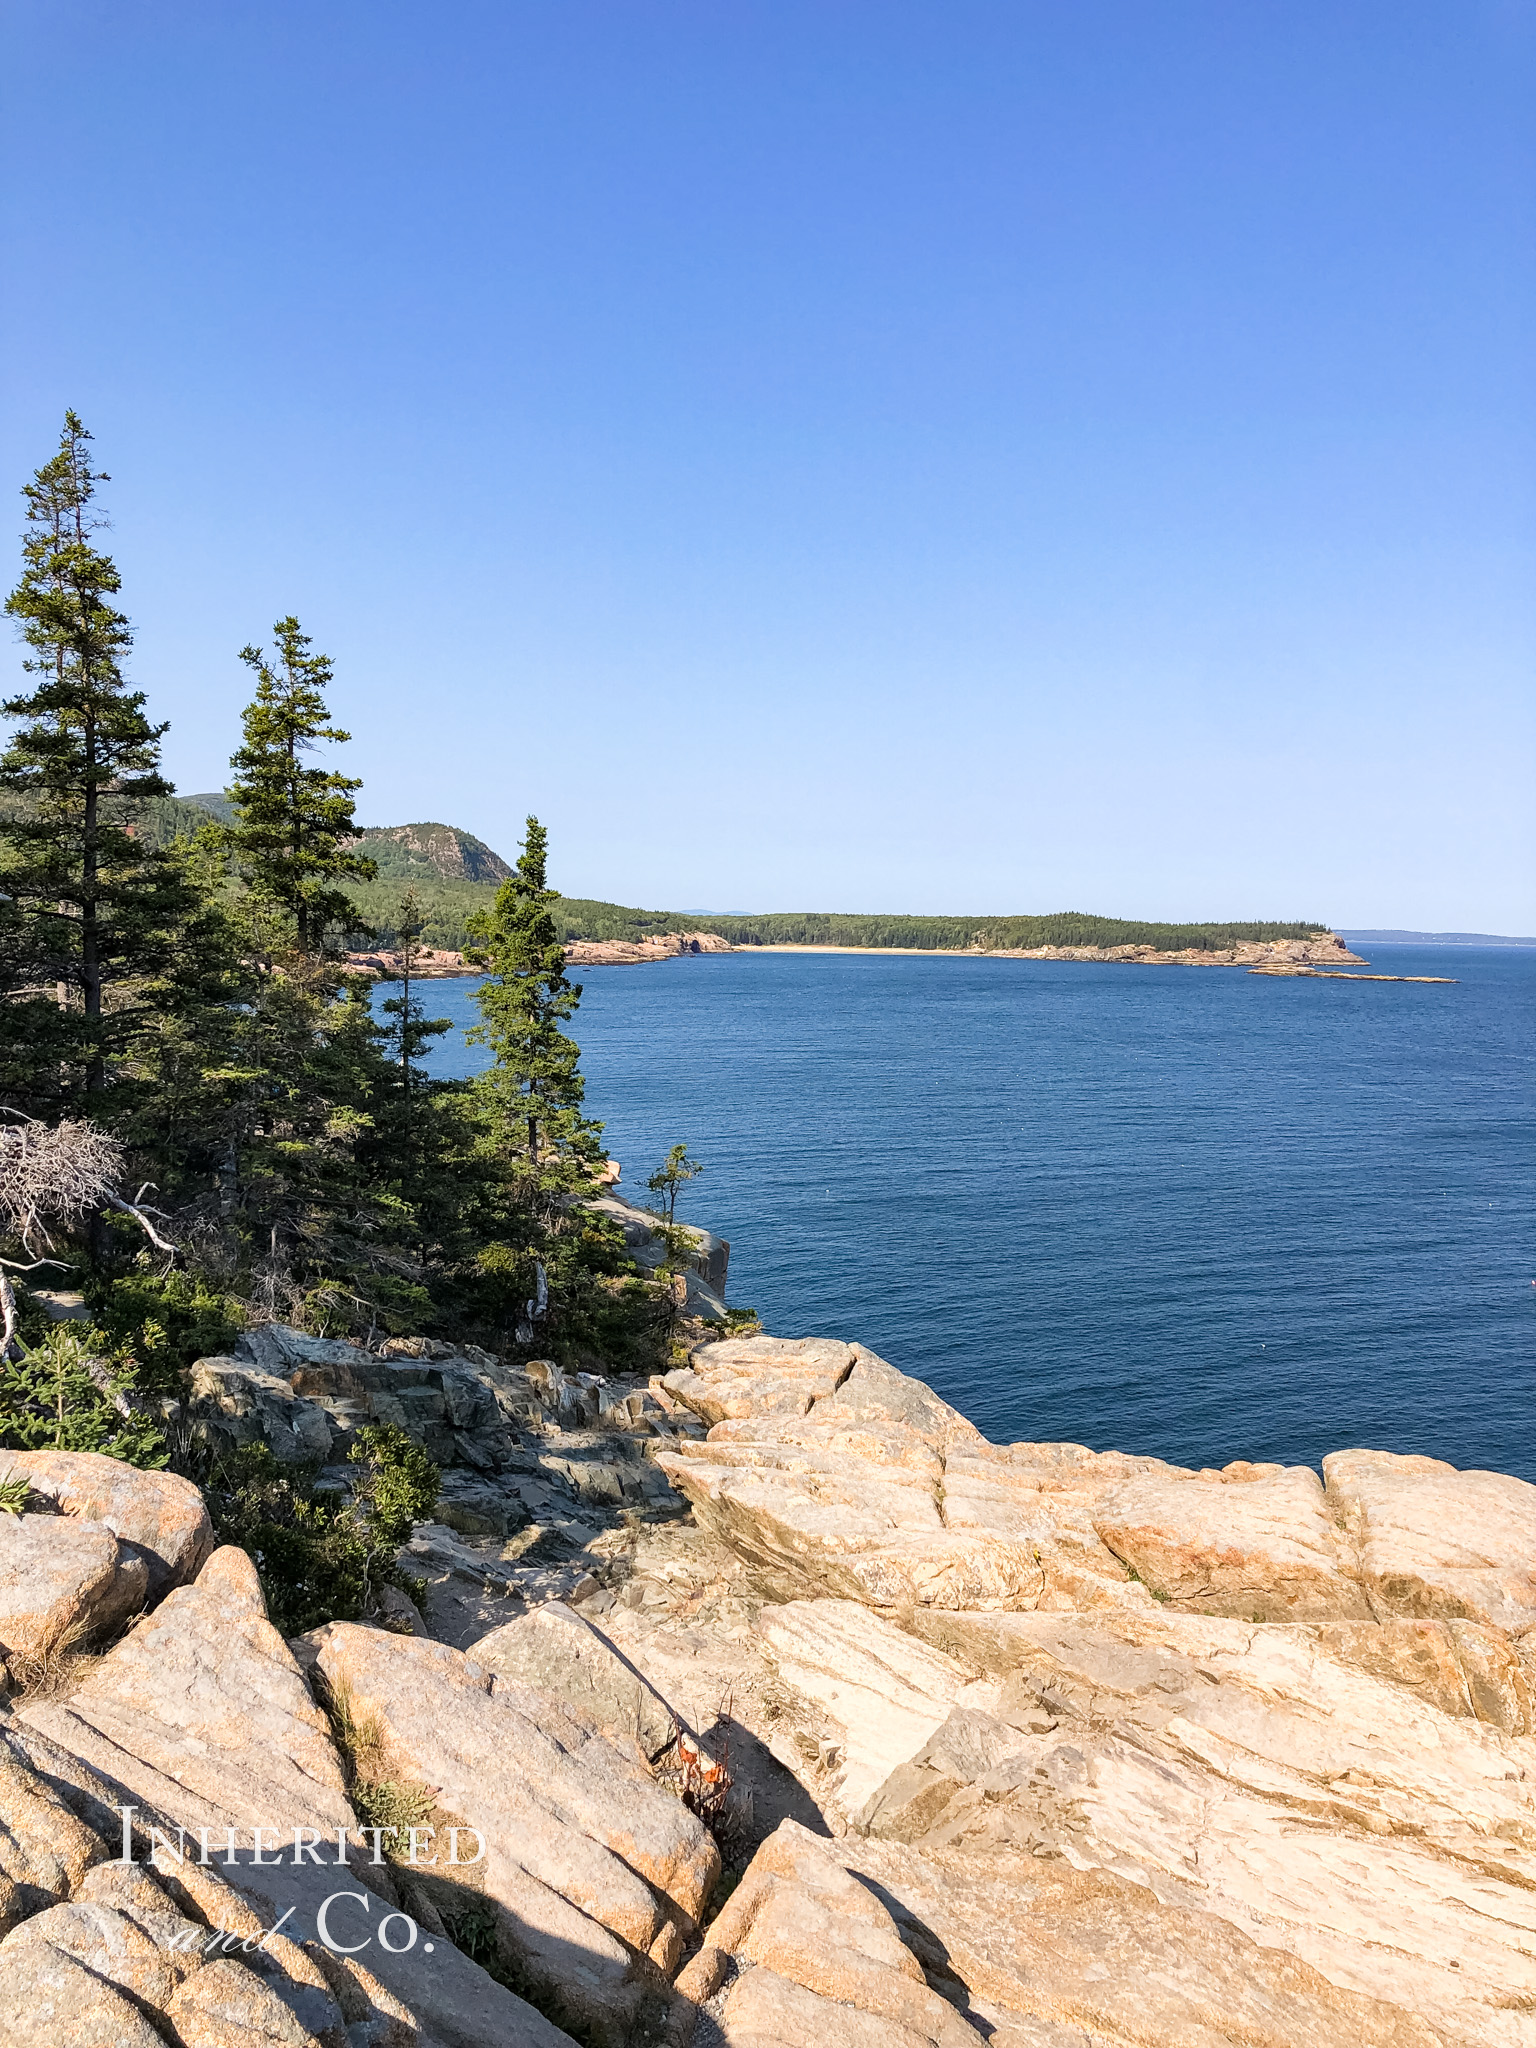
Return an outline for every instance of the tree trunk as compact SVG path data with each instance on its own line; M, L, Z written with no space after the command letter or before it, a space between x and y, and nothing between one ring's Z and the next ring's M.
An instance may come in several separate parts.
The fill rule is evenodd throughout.
M98 830L99 792L95 777L97 762L97 743L94 721L88 721L85 733L85 780L81 892L81 974L84 1010L88 1030L99 1023L102 1012L102 985L98 899ZM104 1061L99 1036L91 1037L86 1065L86 1091L88 1096L99 1095L104 1087Z

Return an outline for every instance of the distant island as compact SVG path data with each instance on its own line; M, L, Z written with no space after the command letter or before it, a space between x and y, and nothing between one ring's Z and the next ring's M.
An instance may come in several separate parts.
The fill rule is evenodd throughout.
M1273 962L1320 966L1365 965L1321 919L1176 924L1115 918L1075 911L1038 915L949 916L799 912L740 915L641 909L600 900L559 897L553 909L574 965L639 964L700 952L775 948L918 952L1109 961L1128 964L1252 965ZM457 827L435 822L364 828L357 843L378 865L377 879L348 887L363 924L377 934L377 951L356 956L386 972L401 888L414 888L424 919L422 941L434 954L425 972L445 976L465 972L460 960L469 914L486 906L511 868L483 841ZM217 792L160 800L141 829L162 843L196 829L209 816L228 816L228 801Z

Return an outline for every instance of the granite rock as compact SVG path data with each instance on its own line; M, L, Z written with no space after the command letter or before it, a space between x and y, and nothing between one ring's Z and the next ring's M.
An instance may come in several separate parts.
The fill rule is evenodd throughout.
M1360 1574L1375 1613L1475 1620L1515 1633L1536 1627L1536 1486L1505 1474L1460 1470L1437 1459L1367 1450L1345 1450L1323 1460L1329 1498L1358 1552Z
M11 1658L42 1658L109 1633L142 1607L148 1598L149 1574L144 1558L125 1547L104 1523L29 1511L18 1515L0 1514L0 1653Z
M147 1571L149 1597L154 1601L171 1587L194 1579L213 1548L212 1524L202 1496L193 1483L170 1472L145 1470L100 1454L43 1450L0 1453L0 1472L24 1475L34 1493L49 1498L64 1515L105 1525L129 1554L142 1557Z

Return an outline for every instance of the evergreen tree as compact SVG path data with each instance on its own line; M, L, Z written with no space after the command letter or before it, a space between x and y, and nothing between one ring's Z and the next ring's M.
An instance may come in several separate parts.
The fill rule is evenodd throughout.
M686 1144L678 1144L671 1147L663 1163L647 1180L647 1187L652 1193L662 1196L666 1202L666 1217L668 1230L675 1228L675 1209L677 1196L680 1188L698 1177L704 1170L703 1165L689 1157Z
M512 875L500 886L492 910L471 916L465 961L487 968L489 978L474 992L482 1019L466 1036L491 1048L494 1064L478 1081L483 1102L525 1159L527 1174L551 1188L584 1184L601 1156L596 1137L602 1127L581 1116L584 1088L578 1045L560 1028L577 1009L582 991L564 973L564 947L551 910L558 894L546 886L546 832L535 816L528 817L522 851Z
M323 1321L343 1305L369 1316L377 1306L368 1282L388 1219L361 1151L373 1128L375 1103L388 1075L366 978L349 974L326 945L334 930L358 922L339 881L372 877L374 864L355 852L354 798L361 781L307 763L304 757L321 743L343 743L350 736L332 726L324 696L333 669L290 616L276 622L274 659L249 646L241 657L256 675L256 691L243 716L244 743L232 758L234 821L200 834L232 860L236 883L229 908L254 979L249 1001L240 1008L228 1074L236 1085L226 1140L221 1211L254 1263L252 1283L264 1308L302 1318L312 1298Z
M423 948L421 942L424 921L415 887L407 887L395 911L395 950L399 963L400 995L384 1000L382 1012L394 1022L386 1028L398 1065L404 1128L409 1131L413 1101L421 1086L419 1064L429 1042L451 1030L451 1019L427 1020L420 999L413 994L413 981Z
M334 672L328 656L309 654L310 640L292 615L275 623L276 657L269 664L262 649L247 645L240 657L257 676L256 695L243 713L244 743L230 761L236 775L227 791L236 809L236 824L223 829L225 841L251 891L279 913L274 942L291 927L291 944L301 956L320 953L331 927L355 928L360 920L348 896L334 884L344 879L367 880L376 875L375 863L354 851L354 798L361 781L303 763L318 743L345 743L351 735L332 726L324 695Z
M405 889L393 918L400 994L386 999L379 1008L388 1021L383 1028L384 1044L395 1073L394 1085L384 1090L375 1113L377 1142L373 1150L382 1170L394 1177L402 1194L420 1208L432 1167L443 1163L436 1158L442 1133L432 1129L433 1098L445 1092L421 1072L421 1061L429 1043L452 1029L449 1018L429 1019L412 986L421 952L422 915L414 887Z
M373 1131L375 1101L394 1076L382 1055L366 977L339 974L320 964L307 971L262 974L239 1042L245 1083L236 1130L238 1216L273 1312L299 1314L306 1294L331 1288L367 1310L371 1299L364 1276L372 1269L384 1222L374 1178L360 1153Z
M159 770L161 726L148 721L143 693L127 688L122 665L132 641L128 621L114 602L121 585L117 569L91 538L103 523L91 506L104 474L90 469L87 431L73 410L66 415L58 452L27 486L23 576L5 603L30 651L23 663L35 687L0 704L0 713L19 723L0 761L0 993L13 1007L0 1060L0 1091L34 1114L111 1113L110 1094L156 1014L145 980L174 968L178 927L198 902L182 865L136 840L134 818L146 803L170 791Z

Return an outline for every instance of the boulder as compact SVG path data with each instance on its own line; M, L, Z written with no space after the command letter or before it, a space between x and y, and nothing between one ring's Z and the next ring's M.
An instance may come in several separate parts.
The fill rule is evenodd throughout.
M298 1943L315 1941L322 1904L334 1892L359 1893L374 1904L347 1907L366 1945L356 1957L335 1957L358 2026L409 2014L416 2031L447 2048L573 2048L567 2035L473 1963L443 1936L394 1954L371 1935L392 1903L388 1875L354 1847L350 1868L294 1860L295 1828L333 1844L339 1827L362 1840L328 1725L287 1646L267 1620L254 1566L241 1550L215 1550L194 1584L173 1590L147 1621L113 1648L66 1701L32 1701L14 1717L11 1737L57 1774L60 1756L92 1783L107 1826L113 1805L132 1805L141 1824L162 1830L155 1863L161 1881L180 1909L258 1940L280 1922ZM209 2048L217 2040L216 2013L197 2020ZM214 1868L203 1864L199 1845L206 1829ZM377 1979L390 2003L381 2006L366 1988Z
M8 1929L27 1916L67 1899L84 1884L93 1868L106 1859L110 1852L99 1834L76 1814L57 1789L34 1768L32 1761L13 1741L0 1742L0 1929Z
M243 1551L228 1546L215 1551L194 1585L174 1590L155 1613L94 1668L66 1703L36 1703L20 1717L75 1753L109 1769L113 1753L130 1757L216 1811L237 1802L241 1826L279 1827L286 1837L299 1819L328 1833L356 1824L325 1716L316 1705L285 1643L267 1620L254 1566ZM293 1810L296 1781L303 1786L302 1812Z
M517 1679L500 1676L449 1646L338 1623L323 1631L318 1667L328 1686L344 1688L358 1711L376 1716L385 1743L406 1776L441 1791L442 1803L525 1862L525 1867L639 1950L648 1950L669 1910L692 1924L700 1914L719 1873L718 1852L703 1826L635 1760L601 1737L588 1720ZM538 1835L515 1839L524 1824Z
M15 1927L0 1945L0 1968L26 1950L38 1949L69 1957L137 2003L164 2011L186 1976L202 1961L200 1955L166 1947L157 1935L126 1914L108 1905L84 1899L51 1907ZM166 1917L174 1930L177 1918L167 1910Z
M550 2010L614 2048L643 2025L661 1981L648 1956L675 1952L677 1927L692 1928L719 1873L718 1850L701 1824L630 1759L548 1697L492 1673L450 1647L336 1622L323 1632L317 1669L334 1695L346 1698L350 1715L377 1728L379 1748L394 1776L431 1790L441 1822L475 1829L485 1846L484 1866L473 1873L480 1897L493 1916L495 1945ZM462 1885L433 1836L435 1865L423 1861L419 1880L434 1893Z
M752 1337L727 1340L695 1348L689 1368L665 1374L662 1381L669 1395L712 1424L732 1417L806 1413L816 1399L832 1393L853 1368L855 1347L830 1340Z
M1329 1502L1358 1551L1358 1569L1376 1614L1471 1619L1517 1634L1536 1626L1536 1486L1505 1474L1457 1468L1434 1458L1349 1449L1323 1459Z
M165 2048L164 2038L129 1998L70 1954L41 1942L11 1947L9 1938L0 1944L0 2048L37 2048L41 2042L52 2048Z
M165 2008L183 2048L234 2048L247 2042L271 2043L273 2048L347 2048L347 2038L338 2009L326 1999L329 2010L322 2032L313 2031L273 1985L235 1959L220 1957L191 1975L170 1997Z
M482 1637L473 1648L474 1661L499 1677L515 1681L569 1707L607 1739L633 1743L652 1761L672 1746L681 1725L669 1706L603 1632L582 1618L561 1601L550 1601Z
M168 1472L146 1471L100 1454L41 1451L0 1453L0 1477L7 1471L25 1476L34 1493L50 1498L64 1514L106 1526L125 1550L142 1558L147 1569L149 1598L158 1599L168 1588L194 1579L213 1547L211 1522L201 1494L193 1483Z
M334 1433L324 1410L315 1401L295 1394L286 1380L232 1358L207 1357L193 1367L188 1403L190 1419L204 1434L232 1449L264 1441L281 1463L293 1464L330 1458Z
M0 1514L0 1651L9 1657L44 1658L113 1630L144 1605L148 1597L149 1575L144 1558L125 1547L105 1524L60 1514Z
M980 2048L982 2037L933 1991L880 1900L831 1853L827 1844L788 1819L764 1842L708 1933L705 1945L678 1979L678 1994L712 2015L716 2038L734 2048L832 2048Z
M1335 1521L1316 1473L1298 1466L1243 1478L1143 1477L1103 1495L1093 1517L1096 1533L1154 1595L1189 1610L1267 1621L1335 1618L1369 1620L1372 1611L1354 1570L1354 1558Z

